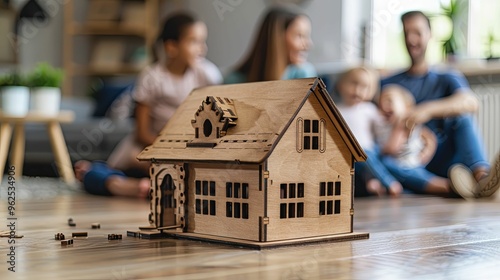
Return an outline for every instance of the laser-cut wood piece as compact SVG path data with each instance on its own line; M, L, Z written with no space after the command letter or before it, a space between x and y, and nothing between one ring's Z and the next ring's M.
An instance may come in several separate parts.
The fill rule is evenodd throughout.
M55 235L55 240L63 240L65 239L65 235L62 233L58 233L56 234Z
M73 239L69 239L65 240L61 240L61 246L64 246L73 245Z
M200 239L260 248L298 243L367 238L368 233L353 233L353 183L355 162L364 161L366 156L333 102L320 79L304 79L217 86L195 89L178 109L153 144L143 150L137 159L151 162L151 212L149 216L150 224L156 227L158 231L129 232L128 235L145 238L170 236Z
M4 230L6 231L0 231L0 239L1 237L16 238L21 238L25 236L23 235L17 234L12 231L8 230Z
M91 226L92 229L100 229L100 224L98 223L92 223Z
M122 238L122 234L108 234L108 240L121 240Z
M72 237L88 237L88 232L73 232L72 235Z

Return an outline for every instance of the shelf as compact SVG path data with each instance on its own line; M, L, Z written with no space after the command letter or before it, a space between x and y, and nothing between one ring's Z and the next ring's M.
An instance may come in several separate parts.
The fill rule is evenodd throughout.
M100 77L112 78L117 77L128 77L137 76L143 68L143 59L136 51L140 48L146 50L152 48L156 40L159 23L160 0L78 0L66 0L64 6L64 37L63 60L65 72L65 79L62 91L64 95L73 95L77 96L84 95L93 78ZM144 61L149 61L149 57L145 57Z
M77 65L73 65L74 75L79 75L98 76L133 75L138 74L142 69L130 64L121 64L123 65L106 67L100 66L98 67L89 65L89 66Z
M145 37L147 33L145 27L143 26L117 22L88 22L84 24L73 24L70 32L74 35L115 35L134 36Z

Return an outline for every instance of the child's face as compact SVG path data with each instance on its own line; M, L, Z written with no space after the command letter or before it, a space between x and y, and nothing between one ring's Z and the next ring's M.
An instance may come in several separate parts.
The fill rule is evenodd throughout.
M359 69L353 71L346 76L339 82L338 89L343 103L349 106L355 105L360 103L366 100L370 92L370 79L369 74L365 71Z
M310 36L311 30L311 22L306 16L300 16L295 19L291 23L288 27L285 32L285 38L286 44L289 54L289 60L291 64L301 64L307 61L307 53L312 43Z
M174 47L171 55L169 56L172 58L185 63L190 66L195 66L200 59L205 57L207 50L206 40L207 38L207 29L206 25L202 22L196 22L184 30L179 41L174 43Z
M406 112L406 105L402 97L396 92L389 90L383 90L381 94L379 101L379 108L382 114L389 122L393 122L399 119L403 118Z

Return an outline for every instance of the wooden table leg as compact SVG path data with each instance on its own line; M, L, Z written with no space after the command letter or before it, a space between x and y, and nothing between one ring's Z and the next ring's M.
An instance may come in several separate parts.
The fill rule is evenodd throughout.
M62 177L66 183L71 184L75 182L75 178L72 165L67 147L64 138L59 122L49 122L48 125L48 131L51 142L53 153L54 151L56 163L58 167L60 176Z
M14 129L14 134L13 139L11 156L12 156L11 160L11 164L15 167L16 175L16 179L18 180L22 178L23 170L24 159L25 149L25 138L24 123L16 123Z
M0 184L2 181L3 175L6 162L9 149L12 131L11 125L8 123L1 123L0 126Z

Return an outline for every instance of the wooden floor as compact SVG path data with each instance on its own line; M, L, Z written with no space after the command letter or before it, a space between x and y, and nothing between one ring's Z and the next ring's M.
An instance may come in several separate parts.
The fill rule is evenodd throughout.
M498 279L500 274L500 199L470 202L464 200L429 197L406 196L400 199L355 199L355 231L370 232L370 238L366 240L289 247L259 251L185 240L147 240L127 237L125 232L146 224L149 204L145 201L91 196L74 189L66 190L62 187L46 187L37 189L37 180L31 180L26 186L18 187L18 198L16 202L16 232L25 236L15 240L15 272L10 272L8 238L0 238L0 279ZM77 231L87 231L88 239L75 239L74 245L65 247L54 239L54 234L61 232L68 236ZM0 230L7 230L7 200L6 183L1 186L0 212L3 225ZM123 234L123 239L108 241L106 236L111 233ZM77 227L68 227L67 222L71 216ZM100 223L101 229L91 229L91 223Z

